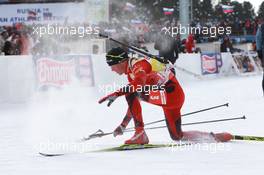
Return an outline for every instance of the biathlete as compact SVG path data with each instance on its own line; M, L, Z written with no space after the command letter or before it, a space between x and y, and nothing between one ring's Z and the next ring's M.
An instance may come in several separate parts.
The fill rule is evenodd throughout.
M177 80L173 72L168 66L162 64L157 67L157 61L150 61L145 58L129 58L128 53L120 47L111 49L107 54L106 57L107 64L112 68L110 69L120 75L124 74L128 77L129 84L123 88L120 89L115 92L108 95L99 100L99 104L108 101L108 107L119 97L124 95L128 105L128 108L125 116L121 123L114 131L114 136L121 135L132 118L135 126L135 133L130 139L125 141L125 144L146 144L150 142L144 128L144 123L142 117L142 111L140 101L144 101L159 106L163 109L167 126L170 136L174 140L184 140L211 139L223 142L228 141L232 139L232 135L228 133L220 133L216 134L197 131L193 131L183 132L181 126L181 109L183 105L185 97L183 89Z

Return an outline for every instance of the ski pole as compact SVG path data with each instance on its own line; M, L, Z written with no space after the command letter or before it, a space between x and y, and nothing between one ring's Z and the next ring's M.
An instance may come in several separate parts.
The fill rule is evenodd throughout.
M191 125L199 124L212 123L226 121L242 119L246 119L246 117L244 116L242 117L233 118L229 118L214 120L204 121L188 123L182 124L182 126ZM105 133L101 130L99 128L99 130L87 137L82 139L82 141L86 141L92 139L101 137L109 135L111 135L115 132L111 132ZM164 128L168 126L161 126L157 127L145 128L145 130L150 130ZM131 129L127 129L123 132L125 133L126 132L132 132L136 130L133 128Z
M226 104L223 104L207 108L195 111L181 115L181 117L190 115L198 113L207 111L218 108L226 106L227 108L229 105L229 103L224 103ZM160 119L162 120L159 120L151 122L144 124L144 126L145 126L161 122L165 121L165 119ZM132 129L135 127L130 127L132 128L126 128L128 129Z
M200 124L213 123L227 121L233 120L246 119L246 118L244 115L243 117L229 118L215 120L211 120L196 122L186 123L182 124L182 126L193 125ZM164 128L168 126L159 126L157 127L145 128L145 130L150 130ZM131 132L136 130L134 129L129 129L127 130L123 131L125 132Z
M87 137L85 137L80 141L84 141L91 140L92 139L101 137L113 134L113 132L104 133L100 128L99 130L92 134Z
M199 80L203 80L203 77L200 75L190 71L182 67L175 65L174 66L175 68L185 73L195 77L196 78L201 79Z

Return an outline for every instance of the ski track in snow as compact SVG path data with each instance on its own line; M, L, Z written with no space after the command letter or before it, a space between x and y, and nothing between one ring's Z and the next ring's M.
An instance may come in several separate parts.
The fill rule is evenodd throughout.
M76 85L68 88L63 91L53 91L42 93L37 93L28 104L0 104L0 174L11 175L46 174L72 174L76 175L89 174L168 174L189 175L193 174L228 175L240 174L238 175L264 174L263 164L264 160L264 143L235 141L221 145L217 144L220 148L216 149L212 148L208 150L205 145L201 149L193 148L187 151L187 148L177 149L163 148L157 149L116 152L71 154L57 157L43 157L37 153L48 143L66 145L66 150L71 152L92 150L120 145L133 134L131 133L115 138L108 136L82 143L77 140L94 132L98 129L102 129L106 132L112 131L120 122L126 112L126 104L122 96L109 109L106 104L100 105L96 101L104 94L98 92L98 88L81 88ZM261 90L261 76L241 77L228 77L212 80L199 81L195 80L186 80L188 77L180 72L176 75L183 86L186 96L185 103L182 110L183 114L189 112L229 102L231 107L225 107L189 116L183 117L183 123L233 117L241 117L246 114L247 119L209 124L197 125L183 127L183 130L195 130L219 132L226 131L236 134L264 136L263 124L264 100ZM162 109L142 102L144 123L164 118ZM151 143L167 143L172 142L166 129L147 131ZM119 78L109 75L108 79L104 77L97 77L96 81L101 83L110 82ZM52 147L53 151L62 151L61 149ZM97 71L96 66L99 64L95 64L95 72Z

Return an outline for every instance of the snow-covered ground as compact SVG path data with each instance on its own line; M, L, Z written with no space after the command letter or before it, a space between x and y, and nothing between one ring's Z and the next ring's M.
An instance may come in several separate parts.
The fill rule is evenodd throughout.
M130 137L132 132L116 138L109 136L81 143L78 140L100 129L106 132L112 131L120 122L126 112L126 104L123 96L119 99L109 108L104 104L100 105L96 102L104 93L98 91L103 89L104 83L121 82L120 77L110 75L110 70L102 62L95 64L95 74L99 75L103 72L109 76L96 76L97 88L86 88L73 85L61 91L55 90L43 93L36 93L30 102L26 104L0 104L0 174L11 175L46 174L72 174L76 175L87 174L175 174L183 175L195 174L216 174L221 175L246 174L264 174L264 143L240 141L234 141L224 144L203 144L198 147L165 148L119 152L88 152L92 150L120 145ZM186 130L195 130L219 132L226 131L236 134L264 136L263 124L264 104L264 99L261 89L261 76L237 77L227 77L211 80L197 81L179 71L176 75L183 86L186 96L186 100L182 110L183 114L189 112L229 102L230 107L225 107L189 116L183 117L183 123L224 118L239 117L246 115L247 119L225 122L188 126L182 128ZM164 118L162 109L142 102L144 122L148 122ZM147 131L151 143L170 143L171 139L166 129ZM57 157L44 157L38 154L39 150L64 151L73 153ZM86 151L87 153L74 153L74 152Z

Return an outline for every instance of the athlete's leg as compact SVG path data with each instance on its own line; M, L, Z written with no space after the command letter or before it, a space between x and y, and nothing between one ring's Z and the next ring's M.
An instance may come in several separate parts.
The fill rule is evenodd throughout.
M135 126L135 132L134 134L129 140L125 141L125 144L146 144L150 141L149 140L144 130L144 125L142 117L142 111L140 103L136 93L134 93L126 95L126 99L128 104L128 109L131 115L134 120Z
M179 140L181 139L183 135L181 127L181 116L180 109L176 108L175 109L171 109L163 108L164 113L165 117L165 119L170 136L173 140Z

